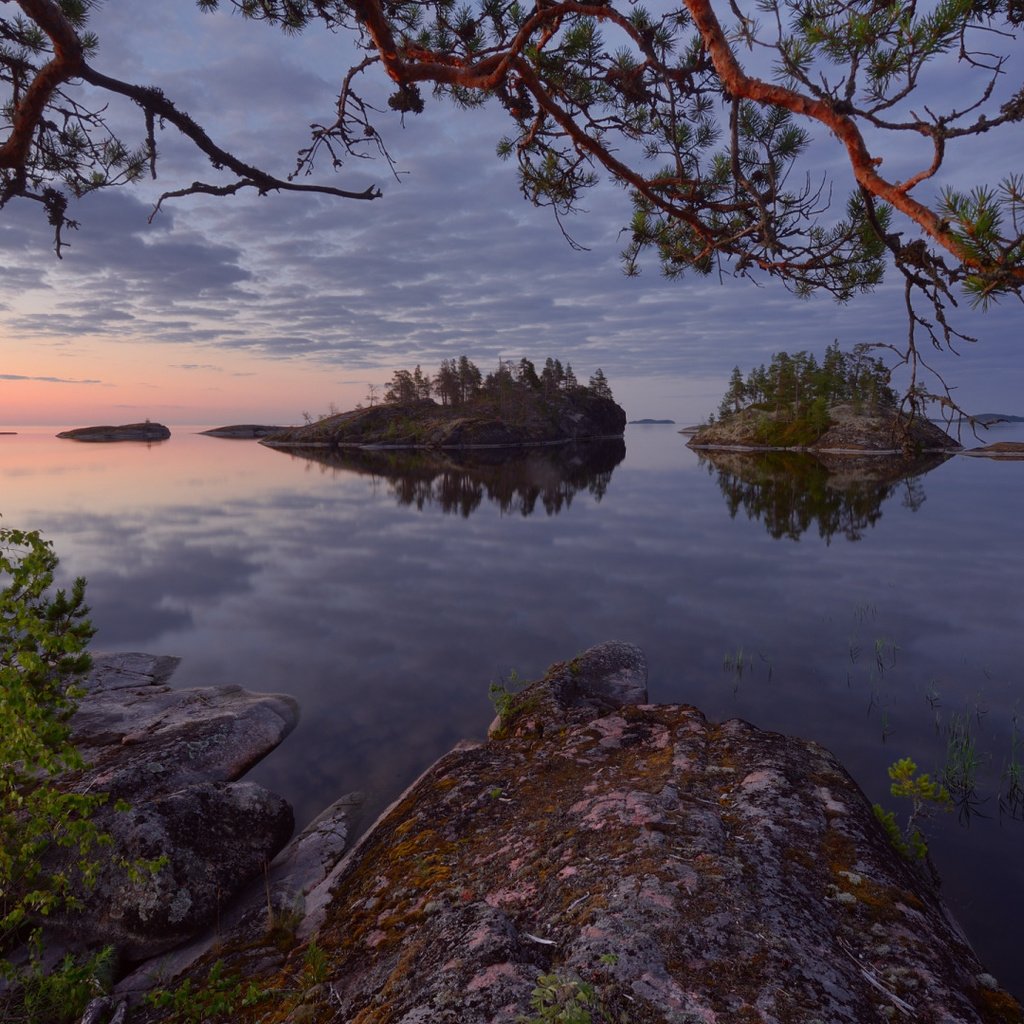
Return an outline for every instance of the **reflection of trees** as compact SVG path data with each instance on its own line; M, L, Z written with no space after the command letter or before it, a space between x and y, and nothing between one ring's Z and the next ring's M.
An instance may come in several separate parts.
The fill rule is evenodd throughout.
M775 539L786 537L796 540L814 524L826 542L838 534L854 542L882 516L882 504L900 490L904 506L915 512L926 499L919 478L948 459L949 455L929 454L910 459L900 457L832 455L777 451L738 452L705 450L698 453L702 463L717 480L733 518L741 508L749 518L760 520Z
M549 516L569 507L575 495L584 489L600 501L608 486L613 470L625 457L625 444L621 438L521 449L483 449L442 451L308 447L292 447L276 449L320 465L323 469L365 475L388 486L400 504L422 508L435 504L446 513L457 513L466 518L486 501L498 505L503 514L517 512L525 516L536 512L538 503Z

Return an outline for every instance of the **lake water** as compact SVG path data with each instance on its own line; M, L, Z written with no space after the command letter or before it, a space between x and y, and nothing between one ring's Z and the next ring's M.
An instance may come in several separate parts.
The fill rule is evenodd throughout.
M524 680L600 641L617 638L641 645L649 659L651 700L694 703L713 719L741 716L760 726L814 738L838 754L870 797L906 814L888 794L887 765L909 755L926 771L940 772L959 737L961 809L928 824L929 843L949 900L986 964L1018 996L1024 995L1019 933L1024 903L1024 810L1010 784L1009 767L1024 762L1022 463L958 457L902 480L829 479L824 470L792 462L701 460L670 426L629 426L624 443L589 451L536 452L523 464L422 466L400 453L331 463L268 449L253 442L209 438L179 426L164 444L90 445L54 439L55 429L30 427L0 441L3 525L41 529L56 544L65 578L86 575L98 650L136 650L181 656L176 686L239 683L249 689L292 693L303 707L300 727L250 776L290 798L302 823L343 792L363 790L368 821L434 759L463 737L481 738L492 716L487 686L514 673ZM1019 426L991 431L991 440L1024 438Z

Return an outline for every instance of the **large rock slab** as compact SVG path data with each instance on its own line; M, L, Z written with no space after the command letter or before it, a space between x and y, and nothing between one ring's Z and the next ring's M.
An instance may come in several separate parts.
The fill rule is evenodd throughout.
M282 741L298 723L298 702L286 695L253 694L236 685L176 690L166 683L178 660L128 652L95 657L92 672L84 683L86 694L72 720L72 739L90 765L81 784L136 803L200 782L222 782L236 780Z
M97 656L72 722L72 738L89 766L69 784L82 791L110 794L110 801L96 813L97 822L114 840L96 885L79 912L48 920L50 947L87 948L113 943L124 960L135 961L165 951L207 929L251 880L263 877L270 862L288 841L295 826L291 807L280 797L255 784L235 781L276 746L298 723L298 706L291 697L250 693L237 685L175 690L167 683L178 659L131 653ZM123 865L159 862L153 870L125 870ZM130 810L118 810L117 801L126 801Z
M234 1020L335 1021L384 1024L498 1024L530 1017L534 989L543 975L558 1019L628 1020L633 1024L713 1022L865 1024L901 1019L926 1022L1020 1021L1021 1009L983 970L929 878L895 852L859 788L832 755L814 743L757 729L739 720L716 725L691 706L621 705L616 698L640 685L643 655L625 645L606 646L558 666L507 706L499 740L462 746L441 759L394 804L325 880L305 896L305 918L284 964L269 963L249 947L220 947L215 958L268 994L272 1007L238 1008ZM301 966L315 939L321 979L311 986ZM187 972L193 986L202 986L213 952Z

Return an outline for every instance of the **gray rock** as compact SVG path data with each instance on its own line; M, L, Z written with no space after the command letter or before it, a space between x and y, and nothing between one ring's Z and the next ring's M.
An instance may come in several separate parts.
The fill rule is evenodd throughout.
M88 945L113 944L127 960L138 960L172 948L216 922L234 894L253 878L262 877L275 854L288 842L295 824L291 808L284 799L253 783L198 783L174 793L143 802L124 813L104 812L103 823L113 837L115 857L105 867L81 914L66 918L64 924L77 940ZM155 870L125 870L117 861L134 864L163 858L163 864Z
M306 897L331 871L342 857L351 837L352 825L362 801L361 794L347 794L331 805L286 846L270 864L268 871L223 906L214 927L205 928L187 942L142 964L116 985L118 995L137 999L152 988L169 984L189 970L215 947L231 944L252 948L270 947L283 929L298 931L306 913Z
M269 864L290 838L294 823L291 808L282 798L254 784L235 782L247 769L272 750L298 722L297 704L289 696L252 694L236 686L182 690L172 689L167 682L179 662L175 659L135 653L97 655L78 709L72 719L72 737L89 765L71 784L81 791L110 793L111 799L97 814L97 823L113 837L113 847L95 889L87 896L84 911L48 920L48 946L54 953L111 944L129 961L155 955L208 930L226 910L232 896L256 878L263 880ZM129 873L121 865L165 858L158 870ZM114 801L126 800L131 810L118 811Z
M488 738L502 738L507 732L511 723L525 716L530 723L538 724L545 715L559 717L573 711L591 714L631 705L646 704L648 699L646 658L641 649L634 645L619 641L608 641L591 648L567 663L557 663L550 667L543 681L533 685L526 692L511 695L505 710L489 724Z
M72 720L72 738L90 766L78 785L137 803L201 782L235 780L277 746L298 722L298 707L293 698L282 695L253 694L236 685L184 690L172 689L166 682L176 666L177 660L138 654L97 655L92 672L85 683L86 694Z
M607 711L629 705L646 704L648 699L646 658L641 649L633 645L617 641L609 641L591 648L570 662L566 672L560 673L555 685L557 698L567 706L588 706Z
M114 1006L110 997L102 996L90 1001L79 1024L123 1024L127 1018L128 1007L126 1002L122 1000Z
M363 798L358 792L341 797L327 808L282 850L271 865L269 878L271 886L303 897L333 869L348 846L354 821Z

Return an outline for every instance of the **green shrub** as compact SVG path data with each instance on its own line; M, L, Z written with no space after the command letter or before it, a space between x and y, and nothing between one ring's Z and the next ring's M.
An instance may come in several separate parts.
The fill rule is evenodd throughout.
M245 982L237 972L227 972L223 961L217 960L210 968L203 983L194 988L189 978L172 989L160 989L147 994L147 1002L151 1006L168 1012L174 1024L210 1024L214 1021L232 1020L241 1009L254 1006L268 999L271 993L254 982Z
M517 1024L618 1024L626 1019L614 1015L605 1002L600 991L593 983L549 973L540 975L531 996L532 1016L519 1015L516 1019ZM616 958L612 955L607 955L601 959L606 963L612 963Z
M91 999L109 990L113 975L115 955L112 947L107 947L89 956L75 957L69 954L55 967L45 967L36 961L22 972L18 979L18 1005L5 1008L11 1015L3 1018L6 1024L22 1021L32 1024L72 1024L80 1019Z
M63 791L57 782L64 776L83 767L82 759L70 741L70 719L81 693L79 682L92 663L86 649L93 632L84 600L85 579L76 579L70 591L51 589L58 560L51 545L36 532L0 528L0 828L0 974L13 985L0 999L0 1015L6 1021L52 1022L63 1019L52 1007L61 1004L63 1014L74 1014L79 1003L93 992L94 958L80 963L67 959L48 979L42 974L38 922L50 914L75 908L98 872L97 851L111 840L93 822L93 812L107 797ZM16 968L9 960L12 950L24 943L30 951L29 964Z
M830 421L826 413L816 409L812 406L807 416L790 419L777 419L767 415L760 417L756 427L756 435L759 443L773 447L804 447L815 443L828 428Z
M910 800L911 807L905 827L901 831L893 811L885 811L878 803L873 806L875 815L882 825L896 849L911 862L924 860L927 854L927 844L918 823L936 810L950 810L952 803L949 792L942 784L932 781L927 773L918 774L916 762L909 758L902 758L889 767L888 772L891 782L890 791L893 796Z

